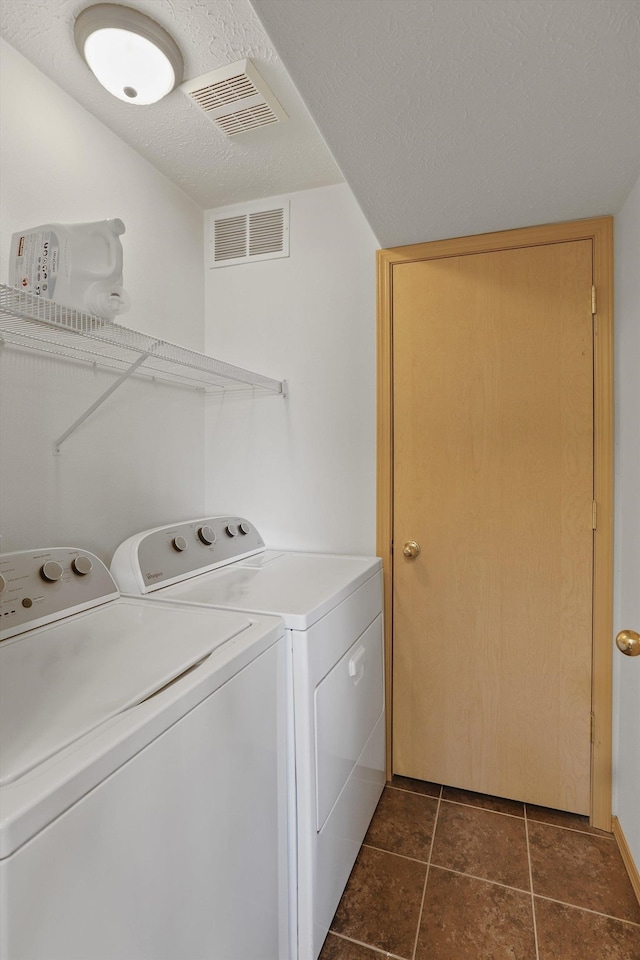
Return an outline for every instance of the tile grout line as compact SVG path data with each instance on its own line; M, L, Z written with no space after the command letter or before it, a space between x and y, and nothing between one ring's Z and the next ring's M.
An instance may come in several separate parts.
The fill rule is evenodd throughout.
M434 820L432 838L430 846L421 903L418 917L417 926L411 960L415 960L417 949L426 893L431 861L437 826L438 818L442 797L443 788L441 784L438 803Z
M435 863L430 864L436 869L472 879L479 882L499 886L502 888L511 890L517 893L527 896L530 894L530 891L501 882L474 874L468 873Z
M578 833L579 835L612 842L615 842L615 838L611 835L607 835L606 833L599 834L575 828L529 818L528 822L539 826L550 827L568 832Z
M597 915L607 919L627 924L636 927L640 927L640 922L627 919L566 901L559 900L542 894L532 894L535 898L555 903L562 906ZM469 878L479 882L497 886L527 896L531 895L531 891L474 874L468 873L432 862L430 866L442 871ZM391 853L404 859L426 865L427 861L422 861L407 857L401 854L394 854L390 851L368 845L373 849L386 853Z
M428 794L417 790L411 790L408 788L395 785L387 781L384 787L401 792L408 793L414 796L424 797L430 799L438 800L440 796L440 792L436 795L432 794ZM442 792L442 786L438 789Z
M547 827L552 827L566 831L579 833L583 835L595 837L601 839L615 841L615 838L612 833L607 833L606 831L596 832L593 830L587 830L543 820L539 820L532 816L527 811L527 803L524 804L525 812L525 816L531 823L541 825Z
M516 819L524 819L524 813L520 815L492 809L468 803L464 803L460 801L450 800L441 796L435 797L431 795L419 793L420 792L397 787L387 783L386 786L392 789L411 794L415 796L421 796L430 799L440 799L444 802L461 806L474 810L478 810L490 813L496 813L503 816L507 816ZM445 787L441 787L442 793Z
M640 922L630 920L590 908L571 903L540 894L535 894L535 898L560 905L561 906L577 910L617 922L627 924L631 926L640 928Z
M528 819L526 813L526 804L523 809L525 814L524 818L526 838L530 888L531 894L531 904L534 936L536 960L539 960L539 947L538 942L537 927L533 881L531 856L528 827Z
M495 814L520 820L524 819L524 814L521 816L517 814L509 813L484 807L478 805L463 803L459 801L450 800L443 798L443 802L482 812Z
M395 851L389 850L383 847L378 847L371 843L363 843L362 846L406 860L424 865L428 865L429 859L422 859L415 857L411 857L405 854L398 853Z
M526 803L523 802L523 814L521 815L506 812L479 805L456 800L447 799L441 796L442 801L448 803L486 812L495 813L515 819L523 819L528 818L533 823L590 836L612 841L616 841L613 835L604 831L598 833L593 831L537 819L526 813ZM390 789L430 799L439 799L439 797L395 785L389 782L384 785ZM445 787L440 787L442 794Z
M350 937L332 930L330 930L329 933L347 942L353 943L362 946L371 951L380 954L380 956L394 960L407 960L400 955L387 951L386 951L378 947Z
M428 859L421 859L392 851L382 847L378 847L370 843L363 843L362 846L395 857L426 866L430 865L437 869L463 876L482 882L499 886L523 894L527 895L531 892L526 889L504 883L500 881L459 870L437 863L431 861L431 852Z
M538 824L547 827L553 827L559 829L577 833L587 836L591 836L606 840L615 841L613 835L604 833L594 833L594 832L541 820L537 820L529 816L530 822ZM490 813L494 813L514 819L524 820L528 817L524 811L522 815L515 814L493 809L475 804L466 803L456 800L452 800L442 797L442 801L451 804L462 806L471 809ZM526 804L522 804L525 811L526 811Z

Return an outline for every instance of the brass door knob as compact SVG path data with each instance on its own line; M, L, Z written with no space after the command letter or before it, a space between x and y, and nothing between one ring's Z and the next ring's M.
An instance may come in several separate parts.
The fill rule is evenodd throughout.
M640 634L633 630L622 630L617 635L616 640L616 644L619 650L624 654L631 657L640 655Z
M415 559L419 555L420 551L420 546L417 542L412 540L405 543L403 547L403 554L406 558L411 559Z

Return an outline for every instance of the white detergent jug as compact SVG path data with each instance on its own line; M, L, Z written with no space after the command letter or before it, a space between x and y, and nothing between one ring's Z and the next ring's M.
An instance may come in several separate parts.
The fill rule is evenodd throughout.
M110 320L129 309L130 299L122 284L123 251L119 236L126 231L123 221L118 218L88 223L50 224L35 227L12 236L10 269L13 273L13 286L63 305Z

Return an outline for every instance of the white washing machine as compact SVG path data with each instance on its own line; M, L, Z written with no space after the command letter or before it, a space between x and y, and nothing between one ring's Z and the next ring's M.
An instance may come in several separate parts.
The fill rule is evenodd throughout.
M70 547L0 554L0 954L3 960L281 960L289 957L286 731L286 645L282 620L120 597L110 573L97 557Z
M291 821L297 831L291 853L292 939L299 960L316 960L382 790L385 778L385 738L381 560L374 558L268 551L257 529L244 518L227 516L200 519L143 532L119 545L110 568L123 593L144 595L160 603L184 602L198 608L204 606L281 616L285 622L291 658L295 767Z

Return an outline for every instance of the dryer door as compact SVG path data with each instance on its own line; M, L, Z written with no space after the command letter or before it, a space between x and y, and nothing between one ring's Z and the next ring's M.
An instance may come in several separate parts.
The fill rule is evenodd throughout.
M321 830L358 759L384 708L382 618L378 616L323 679L315 690L316 780L316 830Z

